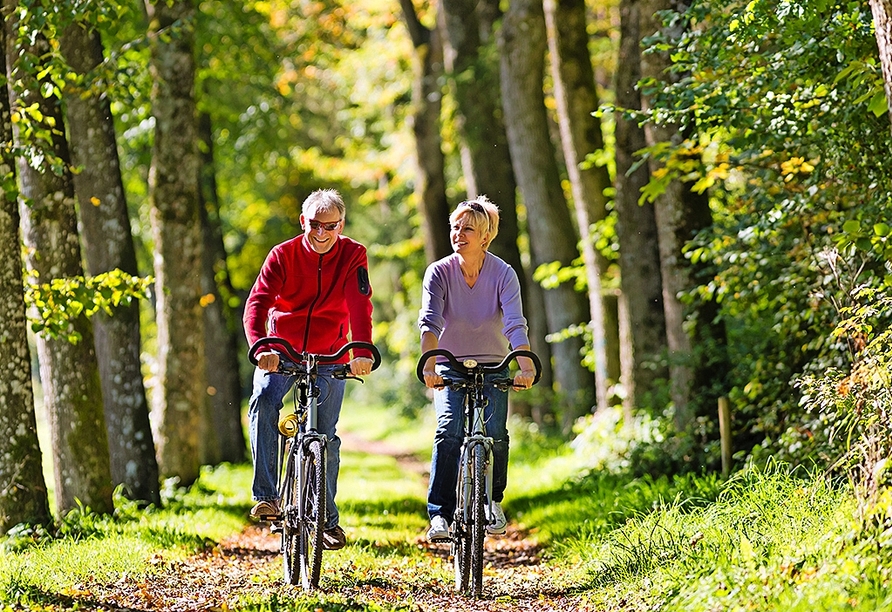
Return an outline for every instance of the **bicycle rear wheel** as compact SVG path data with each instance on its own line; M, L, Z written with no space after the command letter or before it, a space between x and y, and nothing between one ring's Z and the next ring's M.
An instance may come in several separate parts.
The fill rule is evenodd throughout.
M482 581L484 561L483 547L486 523L484 511L485 493L486 447L482 444L475 444L472 451L472 490L470 504L471 518L469 548L470 564L470 591L472 596L479 598L482 594Z
M299 544L300 570L301 582L306 591L319 586L323 545L323 534L326 518L326 494L324 446L321 440L315 439L308 442L302 458L305 491L302 497L302 519L300 523Z

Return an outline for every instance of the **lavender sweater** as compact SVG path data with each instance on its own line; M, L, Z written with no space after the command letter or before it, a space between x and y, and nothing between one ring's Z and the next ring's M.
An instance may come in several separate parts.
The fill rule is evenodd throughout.
M460 359L473 358L481 362L500 362L511 348L529 344L527 322L523 315L519 282L515 272L505 261L488 252L479 276L473 288L469 287L463 277L458 256L453 254L429 265L424 275L422 302L418 322L421 332L431 332L438 337L438 347L447 349Z

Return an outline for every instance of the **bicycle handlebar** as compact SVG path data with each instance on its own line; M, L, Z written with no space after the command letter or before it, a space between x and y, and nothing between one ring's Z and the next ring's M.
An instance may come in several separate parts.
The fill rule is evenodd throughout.
M263 347L274 346L279 347L285 355L295 363L304 363L311 354L306 352L302 353L296 351L288 341L278 337L269 336L257 340L250 348L248 352L248 359L254 366L258 364L257 354ZM312 354L316 361L322 363L335 363L349 351L355 349L364 349L372 353L373 359L372 372L381 365L381 356L376 346L370 343L358 341L353 341L346 344L333 355Z
M476 369L484 373L492 373L501 371L512 361L517 357L525 357L530 358L534 365L536 372L533 383L534 385L539 381L541 374L541 363L537 355L531 351L527 350L512 350L498 365L490 365L478 364L472 368L468 368L461 362L447 349L439 348L427 351L420 356L416 371L416 376L424 384L424 379L423 368L429 358L436 356L444 356L452 367L467 376L471 376L471 370Z

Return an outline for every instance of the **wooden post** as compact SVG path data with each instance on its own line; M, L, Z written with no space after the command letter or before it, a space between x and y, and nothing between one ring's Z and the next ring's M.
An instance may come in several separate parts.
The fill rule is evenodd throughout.
M720 428L721 446L722 470L723 477L727 477L730 472L732 453L731 424L731 416L728 398L721 396L718 400L719 428Z

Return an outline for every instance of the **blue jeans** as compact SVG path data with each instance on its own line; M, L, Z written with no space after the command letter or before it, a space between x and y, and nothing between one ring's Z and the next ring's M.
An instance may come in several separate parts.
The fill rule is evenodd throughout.
M277 457L280 434L278 428L279 412L283 405L283 399L295 382L295 377L272 373L255 368L252 396L249 403L248 420L254 470L252 489L252 498L256 501L278 499L277 482ZM331 528L338 524L339 516L334 500L337 491L340 439L336 434L336 427L344 397L345 381L333 378L330 374L336 365L326 365L318 367L317 387L319 388L317 430L328 437L326 470L327 478L327 517L326 528Z
M456 507L456 488L462 441L465 433L463 427L466 390L454 390L445 388L434 391L434 404L437 420L433 449L427 508L430 517L441 515L451 524ZM489 402L484 411L486 434L493 439L493 466L492 501L501 502L506 489L509 439L507 428L508 393L487 385L484 392ZM445 365L437 364L437 373L445 377L460 378L455 370ZM507 368L500 372L486 375L486 380L507 377Z

